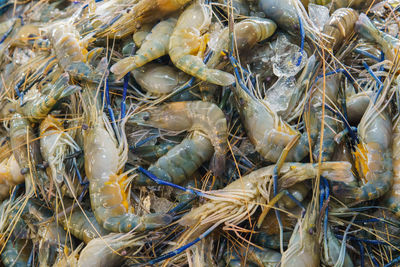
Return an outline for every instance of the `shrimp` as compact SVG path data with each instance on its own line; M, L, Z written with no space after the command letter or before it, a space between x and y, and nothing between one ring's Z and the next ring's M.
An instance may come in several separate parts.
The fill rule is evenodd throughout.
M129 192L125 184L128 178L126 173L122 173L125 164L127 160L128 147L126 137L123 130L119 146L112 130L110 123L103 112L97 110L93 104L90 110L86 110L85 114L89 128L84 131L84 149L85 167L86 175L89 181L89 190L92 209L99 224L107 230L117 232L127 232L133 229L137 231L143 231L147 229L153 229L167 225L171 222L171 216L160 214L149 214L141 216L133 214L133 210L129 202Z
M24 182L25 181L25 177L21 173L21 169L13 154L12 154L8 157L10 158L6 158L1 162L0 163L0 200L2 200L8 197L10 192L13 187Z
M360 121L362 117L367 109L370 101L373 96L373 91L369 91L365 92L365 91L346 97L346 102L347 118L349 123L353 125L357 125Z
M192 0L141 0L136 4L134 5L130 11L125 13L114 23L103 31L99 31L98 34L100 36L106 36L118 38L123 38L135 32L139 29L141 25L153 22L165 17L170 14L183 8L183 7Z
M76 151L80 150L78 146L70 135L64 129L62 125L62 121L50 115L48 115L46 119L44 119L40 125L40 147L43 158L49 165L51 172L51 177L59 184L61 183L66 175L64 162L65 156L68 152L68 147L72 151Z
M32 244L31 244L30 240L18 239L14 241L10 239L9 239L5 246L4 250L1 254L1 260L5 267L23 267L27 266L28 261Z
M30 172L32 165L35 166L35 161L36 155L40 155L39 148L37 142L33 141L34 137L33 131L28 120L18 113L15 113L11 119L10 134L11 147L18 164L20 168L20 172L25 178L25 184L26 192L30 192L33 188L32 179Z
M235 40L238 50L249 49L254 46L258 42L260 42L272 36L275 31L277 26L272 20L259 18L249 18L251 19L246 19L234 25L234 32ZM221 52L224 50L228 50L229 46L229 28L225 28L220 34L214 51L207 64L207 67L212 68L216 67L219 62L222 55Z
M273 172L276 165L272 165L257 170L231 183L221 190L207 192L204 197L210 199L206 203L192 210L181 218L179 224L186 226L191 226L199 224L199 234L205 229L211 227L215 227L224 223L227 225L237 225L253 215L259 206L266 204L270 196L268 189L268 185L272 180ZM300 181L316 177L317 173L317 165L302 163L283 163L279 183L280 188L287 188ZM339 177L345 180L351 180L354 178L351 170L351 164L347 164L342 162L323 162L321 165L321 174L329 180Z
M67 20L52 24L48 29L48 37L53 48L58 61L59 66L65 71L67 71L72 77L91 81L100 79L101 75L94 70L87 64L85 55L88 53L86 49L87 44L81 40L79 33L71 23Z
M152 94L157 95L161 95L171 93L175 89L187 82L189 80L189 76L182 72L177 70L174 66L164 65L153 63L151 63L144 66L133 71L133 75L135 78L136 82L140 85L142 89Z
M324 253L320 253L322 254L322 258L321 259L324 264L328 266L337 266L335 265L339 260L343 260L343 262L341 266L351 267L355 266L354 265L348 253L346 251L344 257L340 255L341 245L337 238L336 237L333 233L330 226L328 226L327 231L327 243L326 245L324 241L324 248L323 246Z
M300 135L300 132L291 127L269 107L267 103L263 102L244 90L238 83L233 89L238 110L240 114L242 123L252 144L255 146L255 150L265 159L272 162L277 162L285 147L295 138ZM303 134L297 144L289 152L286 158L286 161L300 161L308 154L308 139L307 134Z
M134 56L125 58L119 61L111 67L111 72L115 74L117 79L122 78L126 73L144 65L149 62L162 56L168 54L169 43L170 37L173 31L177 21L175 18L169 18L169 19L162 21L155 26L152 30L150 34L149 33L139 49Z
M400 171L400 119L397 119L394 124L393 131L392 155L393 161L393 185L386 196L384 201L387 207L388 207L395 213L397 217L400 217L400 201L399 203L400 197L399 191Z
M260 249L254 247L250 247L249 249L240 248L240 250L236 252L236 249L234 249L230 252L225 252L225 259L227 266L232 267L238 267L243 266L241 261L242 255L246 255L247 260L246 264L251 264L251 266L256 265L256 266L273 267L277 267L281 259L281 254L271 249L266 248Z
M380 0L332 0L332 8L335 10L341 8L347 7L355 9L360 10L366 9L370 7L372 3L375 4L376 4L382 1Z
M358 13L354 10L350 8L342 8L335 10L323 28L322 33L327 35L327 39L324 43L326 48L330 50L336 49L340 45L342 44L345 38L349 38L354 29L355 24L358 19Z
M399 50L400 44L399 40L386 33L379 30L375 26L366 15L362 13L359 17L358 21L356 23L355 30L361 35L368 40L376 42L381 48L384 53L386 59L391 60L389 61L395 62L396 55L398 50Z
M175 28L170 38L169 47L169 53L171 60L177 68L201 80L214 84L225 86L232 84L235 80L232 74L216 69L209 69L203 61L201 57L205 49L207 36L201 36L201 34L209 28L211 21L211 14L209 6L199 3L195 3L190 6L180 15Z
M313 207L313 202L311 202L307 209L307 211L304 218L300 218L295 228L291 237L288 245L288 249L282 254L281 267L290 267L294 266L299 267L316 267L320 266L319 239L318 233L315 231L316 221L318 215L315 207Z
M182 141L181 144L177 145L157 160L157 162L151 165L148 170L159 178L163 180L177 184L182 184L187 179L191 177L194 173L203 163L211 158L214 150L212 145L209 139L195 130L190 136ZM151 185L155 183L148 179L144 174L140 173L139 177L133 181L137 185Z
M326 161L331 160L334 150L334 138L336 133L339 129L339 126L336 120L331 118L335 115L330 111L325 109L325 117L323 120L326 125L325 125L323 134L319 136L320 128L321 128L320 123L315 123L310 125L310 136L318 136L313 150L313 156L315 160L318 160L321 149L322 151L322 161ZM326 77L325 82L325 96L327 100L327 104L331 106L337 106L337 101L339 89L340 79L341 75L335 75ZM322 101L323 95L322 89L324 80L321 78L316 82L315 87L315 91L311 97L311 103L312 107L311 112L311 116L315 116L314 121L322 121ZM322 149L320 146L320 142L321 136L323 136L323 140Z
M139 113L133 116L132 121L140 125L157 127L168 130L177 131L192 131L196 130L206 134L213 146L215 152L211 164L211 166L217 175L222 173L225 167L225 154L227 150L227 136L228 138L227 122L224 114L218 106L210 102L196 101L188 101L184 102L175 102L152 108L147 111Z
M353 155L355 163L355 167L361 179L360 186L347 186L343 184L333 186L333 191L338 198L342 199L346 202L356 203L374 199L380 197L389 190L393 182L392 163L392 125L388 111L382 98L378 100L376 105L371 101L367 110L363 116L358 127L359 137L360 141L355 148Z
M31 122L38 122L44 118L50 111L57 102L61 99L74 93L81 88L78 86L70 86L68 83L69 79L69 75L66 73L60 76L53 84L47 84L40 94L37 90L31 89L24 97L24 101L21 107L17 105L17 111L22 114L26 116Z
M72 235L81 240L86 244L95 238L107 235L109 232L99 225L93 213L89 211L75 210L70 214L67 213L68 217L61 216L60 221L64 228L71 232Z
M146 236L137 236L130 234L111 233L109 235L94 239L89 242L85 248L81 251L80 256L78 262L78 267L96 267L117 266L121 264L125 259L124 255L125 255L129 252L136 251L140 251L140 248L145 245L145 240Z

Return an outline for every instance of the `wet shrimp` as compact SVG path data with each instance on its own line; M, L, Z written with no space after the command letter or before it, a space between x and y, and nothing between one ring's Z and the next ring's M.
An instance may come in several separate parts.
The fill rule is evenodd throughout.
M361 10L366 9L370 7L372 3L376 4L382 1L380 0L332 0L332 8L335 10L341 8L345 8L347 7L352 8L357 10Z
M128 147L126 137L123 129L119 145L111 126L105 114L99 110L92 104L85 113L86 122L89 127L84 132L84 154L86 175L89 181L89 190L92 209L99 224L107 230L117 232L127 232L132 230L141 231L148 229L153 229L167 225L171 222L171 216L164 214L149 214L140 216L133 214L133 209L129 202L129 192L126 183L129 174L123 172L124 167L127 160Z
M235 83L234 76L229 73L220 70L208 68L202 59L203 54L205 50L208 36L201 36L208 28L211 22L211 17L210 6L198 3L194 3L186 9L180 16L170 38L169 47L169 56L176 67L189 74L201 80L214 84L225 86Z
M214 150L212 145L209 139L201 133L195 131L190 134L188 138L184 139L181 143L177 145L160 158L148 168L148 170L162 180L177 184L181 184L188 179L191 178L195 171L206 161L212 158ZM133 181L137 185L151 185L155 183L152 180L148 179L144 174L140 173L138 177Z
M173 31L177 21L175 18L169 18L169 19L162 21L156 25L148 35L141 45L140 49L138 49L135 55L130 57L125 58L119 61L111 67L111 71L116 75L117 79L122 78L126 73L144 65L149 62L162 56L168 54L169 43L170 37Z
M0 200L7 198L12 190L13 187L24 182L25 181L25 177L21 173L21 169L13 154L12 153L9 157L0 162Z
M345 39L350 37L351 33L354 32L354 27L356 22L358 18L358 13L354 10L350 8L342 8L335 10L323 28L322 33L326 35L327 40L323 41L326 48L330 50L338 48L338 46L342 44Z
M53 107L59 100L76 92L81 87L77 86L72 86L68 84L69 80L69 75L65 73L60 76L54 83L55 84L50 83L44 88L41 93L34 89L29 90L27 94L24 97L23 104L20 106L17 105L17 111L24 115L32 122L38 122L47 116Z
M156 127L167 130L178 131L192 131L197 130L205 134L209 139L213 146L215 151L211 166L217 175L223 172L225 164L225 154L227 151L227 140L228 136L227 123L225 116L221 109L216 105L210 102L194 101L187 101L183 102L175 102L152 108L147 111L139 113L130 120L140 125Z

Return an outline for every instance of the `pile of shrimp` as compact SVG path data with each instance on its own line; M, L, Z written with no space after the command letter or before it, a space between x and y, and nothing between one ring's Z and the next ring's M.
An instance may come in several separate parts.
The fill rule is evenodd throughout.
M400 0L152 0L22 1L0 0L0 266L258 266L304 267L312 266L400 266Z

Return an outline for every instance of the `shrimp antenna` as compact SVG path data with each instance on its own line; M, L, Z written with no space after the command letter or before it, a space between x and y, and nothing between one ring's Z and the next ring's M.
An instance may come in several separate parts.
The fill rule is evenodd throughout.
M140 166L137 169L150 179L156 183L160 185L164 185L172 187L183 191L189 193L202 197L207 195L203 193L196 191L192 189L183 187L167 181L160 179L154 175L154 174Z
M304 48L305 34L303 23L299 15L298 14L298 18L300 30L301 41L300 50L300 55L296 64L297 67L300 66L302 60L303 52Z
M356 48L353 50L355 53L359 53L358 54L366 56L378 62L381 60L381 59L370 53L365 51L358 48Z
M124 117L125 117L126 113L126 102L127 90L129 82L129 77L131 73L132 72L129 72L124 76L123 81L124 79L123 86L123 92L121 104L121 113L120 118L121 116L121 122ZM136 46L134 43L130 54L132 56L136 51Z

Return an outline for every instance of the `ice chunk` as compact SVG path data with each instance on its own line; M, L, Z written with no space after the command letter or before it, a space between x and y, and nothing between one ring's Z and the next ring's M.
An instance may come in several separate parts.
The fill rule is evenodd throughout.
M275 48L275 54L272 59L273 65L273 71L276 76L281 77L286 77L295 76L305 65L307 61L307 55L305 51L300 52L300 47L289 42L287 38L283 35L280 35L276 43Z
M315 27L321 31L326 23L329 19L329 10L327 7L310 3L308 6L308 8L309 16Z
M280 77L275 83L272 87L270 87L266 93L265 100L272 109L279 114L286 111L293 95L297 92L295 83L296 81L294 77L290 77L288 78L284 77Z

